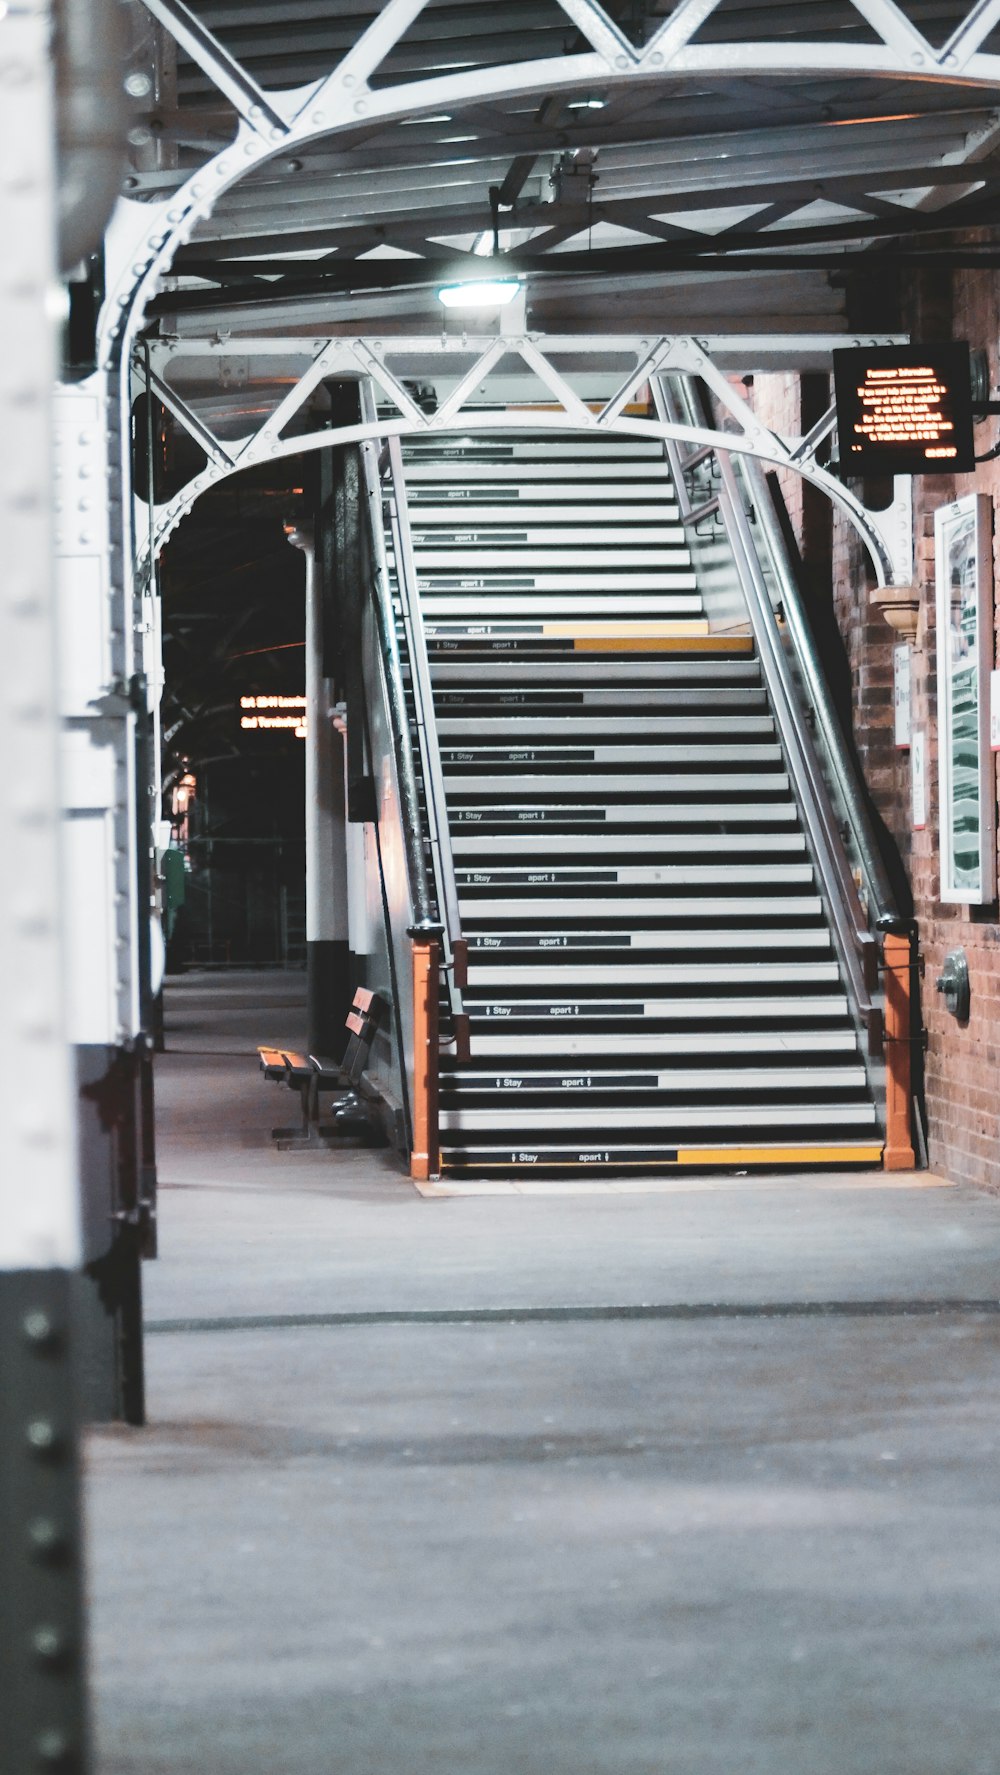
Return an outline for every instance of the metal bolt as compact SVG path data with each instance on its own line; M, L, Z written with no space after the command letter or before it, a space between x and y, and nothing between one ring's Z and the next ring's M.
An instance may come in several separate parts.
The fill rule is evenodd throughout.
M53 1729L42 1732L35 1741L35 1748L38 1761L45 1767L68 1767L72 1749L70 1741L62 1732Z
M54 1626L46 1624L36 1628L31 1637L32 1650L38 1659L48 1664L54 1663L63 1657L67 1648L65 1639Z
M32 1309L25 1314L22 1324L25 1337L31 1343L37 1346L49 1345L54 1341L55 1327L50 1315L43 1309Z
M66 1539L63 1531L55 1521L47 1517L36 1517L28 1524L27 1539L30 1552L35 1559L41 1561L52 1561L58 1559L66 1550Z
M127 75L124 82L124 89L129 96L138 99L145 97L152 91L152 80L148 74L137 69Z
M27 1440L31 1448L39 1455L46 1455L52 1453L56 1447L57 1440L55 1427L49 1419L37 1419L30 1422L27 1429Z

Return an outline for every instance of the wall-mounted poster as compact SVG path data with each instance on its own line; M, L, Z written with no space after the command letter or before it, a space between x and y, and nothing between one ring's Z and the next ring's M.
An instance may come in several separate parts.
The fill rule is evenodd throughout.
M922 729L914 729L911 738L911 824L914 831L925 830L927 820L926 771L925 734Z
M937 510L935 519L937 601L936 621L937 659L941 900L948 902L984 904L996 899L995 827L996 805L989 725L989 677L993 665L992 506L988 495L972 494Z
M909 644L905 642L895 646L893 650L894 674L894 743L899 750L909 748L911 743L911 716L912 692L911 650Z

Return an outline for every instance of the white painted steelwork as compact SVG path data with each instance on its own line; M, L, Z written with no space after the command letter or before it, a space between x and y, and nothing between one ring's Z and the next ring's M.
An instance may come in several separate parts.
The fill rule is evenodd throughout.
M493 334L328 339L313 342L314 360L271 415L251 436L224 445L174 391L170 409L210 457L204 470L156 514L155 548L161 547L201 494L235 471L266 460L363 440L531 430L573 430L679 442L751 455L804 476L844 510L870 551L879 583L909 582L909 540L890 527L887 533L848 488L814 459L827 431L817 428L807 438L786 440L766 428L715 362L707 341L692 336L645 338L594 335L534 336L502 332ZM396 410L363 423L288 437L283 431L323 379L355 378L378 389ZM687 374L703 382L724 412L729 429L673 423L670 419L633 416L625 411L643 385L666 372ZM613 358L631 360L631 367L597 412L585 403L559 358L592 364L596 373ZM394 365L416 362L457 381L433 413L423 412L406 386L406 373ZM502 371L513 361L532 375L551 405L505 408ZM187 355L190 343L165 342L150 346L159 388L167 383L163 372L178 349ZM243 353L254 354L252 342L239 341ZM275 342L260 341L257 348L271 352Z
M0 1021L0 1270L76 1268L82 1256L70 1070L65 1039L63 913L70 888L61 851L54 595L48 491L52 472L50 392L55 369L54 169L48 6L8 9L0 19L0 232L6 245L0 272L0 491L4 555L0 602L0 824L5 848L0 876L0 978L4 985Z
M165 199L151 205L124 201L114 231L101 343L106 362L111 362L120 332L127 347L178 250L226 192L272 158L353 129L430 116L534 94L542 101L582 89L611 93L630 84L697 83L712 75L848 78L960 83L967 90L1000 88L1000 58L982 48L998 21L997 0L978 0L958 22L943 45L932 44L902 7L889 0L850 0L876 42L761 40L740 32L738 16L729 15L733 36L725 42L699 40L699 33L719 8L720 0L682 0L643 45L633 42L596 0L556 0L589 49L523 62L463 66L416 80L392 66L392 55L431 0L387 0L325 76L288 91L265 90L182 0L145 0L146 7L234 110L239 122L234 139Z
M113 1047L128 1041L140 1027L138 944L140 940L136 757L137 705L129 688L145 654L158 652L157 612L150 599L145 610L145 637L122 615L123 591L120 555L112 540L112 525L120 509L120 495L112 480L107 423L109 396L107 376L99 373L81 383L58 387L55 400L55 517L66 862L73 889L67 904L68 956L68 1034L73 1043Z

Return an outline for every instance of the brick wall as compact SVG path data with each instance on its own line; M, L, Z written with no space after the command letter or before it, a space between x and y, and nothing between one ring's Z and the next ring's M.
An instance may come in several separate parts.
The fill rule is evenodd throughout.
M845 518L828 508L822 521L810 504L817 496L788 487L787 496L806 571L807 589L822 633L823 606L834 618L847 660L833 658L837 642L828 643L834 678L845 672L853 737L874 802L895 842L910 887L926 974L920 994L927 1035L924 1087L930 1164L954 1180L1000 1191L1000 926L996 906L971 908L940 903L936 695L934 525L935 509L970 491L988 492L1000 517L1000 462L979 465L974 475L918 478L913 480L915 580L921 595L921 622L912 660L913 724L927 733L927 825L923 831L912 831L910 753L895 749L893 729L893 647L899 638L868 601L874 578L862 543ZM1000 334L1000 302L995 277L976 271L956 274L953 287L939 279L916 281L903 293L904 323L914 338L930 340L952 337L989 348L992 385L1000 379L995 342ZM807 412L809 379L772 374L754 379L753 405L768 425L787 434L803 432L816 414ZM967 954L972 988L971 1013L965 1028L950 1016L934 986L948 951L958 946ZM977 427L977 452L986 451L1000 434L1000 416ZM866 486L866 500L878 490Z

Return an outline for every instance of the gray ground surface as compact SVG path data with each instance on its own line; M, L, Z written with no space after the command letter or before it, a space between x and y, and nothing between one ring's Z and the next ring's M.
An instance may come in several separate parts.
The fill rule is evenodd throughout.
M1000 1201L945 1187L881 1187L879 1178L722 1180L670 1194L419 1199L386 1154L278 1155L267 1137L295 1100L254 1073L255 1042L301 1038L301 980L192 977L170 989L167 1053L159 1069L162 1258L146 1270L148 1319L162 1328L148 1338L149 1428L92 1431L87 1452L98 1775L651 1775L999 1775L1000 1761L1000 1315L976 1307L1000 1297ZM294 1316L504 1309L511 1320L294 1326ZM654 1319L517 1321L523 1309L646 1303L666 1310ZM197 1330L192 1323L237 1317L276 1321L252 1328ZM741 1307L686 1321L678 1308Z

